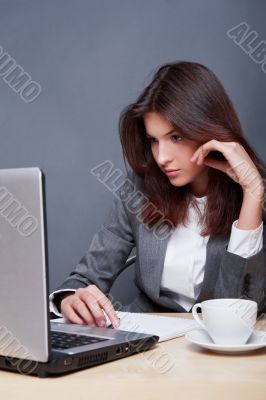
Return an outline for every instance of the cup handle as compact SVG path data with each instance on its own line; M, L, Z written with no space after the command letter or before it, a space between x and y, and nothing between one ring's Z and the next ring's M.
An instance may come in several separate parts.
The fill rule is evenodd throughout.
M197 310L199 308L201 308L201 303L196 303L192 308L192 314L194 318L201 327L205 330L207 330L204 324L198 315Z

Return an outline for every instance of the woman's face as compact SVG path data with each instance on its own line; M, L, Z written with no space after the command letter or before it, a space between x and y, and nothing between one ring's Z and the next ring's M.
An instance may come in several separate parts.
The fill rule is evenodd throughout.
M151 149L154 158L159 167L168 177L172 185L177 186L182 186L189 184L193 194L199 197L205 195L208 182L207 177L208 167L203 165L198 165L189 160L200 145L198 142L184 138L175 131L171 123L162 115L156 112L150 112L145 114L144 119L144 123L148 140L150 141ZM171 172L166 170L176 170Z

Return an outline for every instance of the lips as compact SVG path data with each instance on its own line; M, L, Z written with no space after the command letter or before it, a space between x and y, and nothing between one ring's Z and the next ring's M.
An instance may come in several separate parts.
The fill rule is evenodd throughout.
M180 172L180 169L169 169L164 171L167 176L174 176Z

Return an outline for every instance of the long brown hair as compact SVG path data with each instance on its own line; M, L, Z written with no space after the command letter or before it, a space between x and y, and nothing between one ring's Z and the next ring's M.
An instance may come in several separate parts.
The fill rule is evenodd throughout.
M249 155L263 178L266 170L265 166L256 153L251 147L244 136L242 128L233 105L221 83L212 71L202 64L190 62L181 61L162 65L155 74L151 82L142 92L136 102L129 105L122 111L119 120L119 130L125 164L127 161L135 173L143 179L147 197L160 211L159 215L148 222L149 217L144 211L142 221L151 227L155 225L161 217L161 212L175 227L186 223L188 207L193 197L188 185L176 187L170 183L168 178L159 168L152 155L149 142L146 137L145 127L143 119L147 112L157 112L164 116L183 137L196 141L200 145L212 139L223 141L232 141L240 143ZM238 219L243 198L243 192L241 186L226 174L214 168L208 168L207 206L202 221L204 225L200 235L205 236L211 234L228 234L231 230L232 221Z

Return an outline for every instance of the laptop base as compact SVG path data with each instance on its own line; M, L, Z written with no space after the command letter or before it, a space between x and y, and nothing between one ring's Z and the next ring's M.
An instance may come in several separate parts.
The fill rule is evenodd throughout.
M26 360L10 357L0 356L0 369L16 372L26 375L31 375L43 378L50 376L60 375L80 370L108 362L127 357L133 354L142 352L153 348L159 340L159 337L154 335L143 338L130 341L116 347L112 344L102 349L89 350L73 355L57 351L52 351L49 361L46 363L37 362L32 360Z

